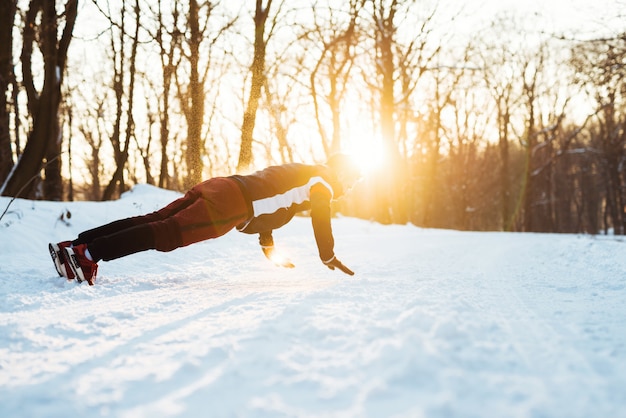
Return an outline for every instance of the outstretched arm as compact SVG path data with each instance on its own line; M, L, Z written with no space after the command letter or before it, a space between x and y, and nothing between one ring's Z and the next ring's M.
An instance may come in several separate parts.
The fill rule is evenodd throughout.
M332 271L336 268L349 275L354 275L354 272L350 269L344 265L334 256L333 257L333 258L327 261L324 261L324 264L330 268Z
M311 189L311 194L310 198L311 204L311 216L314 233L320 256L322 262L332 270L338 268L343 272L350 275L355 273L343 265L336 257L334 253L334 240L332 232L330 207L331 193L323 184L316 184Z

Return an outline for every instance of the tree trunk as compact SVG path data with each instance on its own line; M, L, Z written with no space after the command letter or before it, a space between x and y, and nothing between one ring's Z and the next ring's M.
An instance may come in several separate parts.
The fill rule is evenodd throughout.
M380 95L380 108L381 134L388 160L385 168L387 173L384 181L375 186L379 197L377 220L383 223L392 223L392 210L394 190L393 189L396 183L395 162L390 159L396 155L393 151L395 147L394 110L394 78L393 45L393 36L395 32L394 21L396 2L394 1L390 6L387 14L384 6L380 3L375 15L377 63L377 70L382 80Z
M10 113L7 100L7 96L11 85L15 88L12 60L13 50L12 48L13 42L12 32L16 10L16 0L5 1L5 0L0 2L0 190L2 185L13 167L14 163L11 147L10 128Z
M510 121L510 117L508 105L499 103L498 107L499 133L499 140L498 145L500 157L500 177L499 181L500 187L501 214L503 229L506 231L512 231L512 223L510 203L510 163L508 130Z
M188 173L184 185L188 189L201 181L203 168L202 159L202 153L204 146L202 139L202 128L204 117L204 87L200 80L199 67L199 63L200 45L202 41L202 34L200 30L199 13L199 6L196 0L189 1L189 21L190 77L184 109L187 122L187 147L185 155Z
M241 144L237 169L240 171L246 171L252 162L252 147L253 137L259 100L261 96L261 91L265 81L265 56L266 50L265 25L271 6L272 0L268 0L265 8L263 8L262 0L256 0L256 5L254 21L255 25L254 56L251 68L252 76L251 86L247 106L244 114L241 133Z
M66 3L65 12L66 23L61 39L57 41L57 19L54 1L33 0L27 13L24 32L24 41L22 53L22 68L24 80L33 127L28 137L28 141L13 173L6 184L3 194L9 196L31 196L32 181L40 172L46 162L46 175L44 189L46 199L55 200L62 200L62 187L60 169L61 136L58 121L58 115L61 96L61 87L67 53L77 13L77 0L70 0ZM39 40L44 62L44 81L42 90L39 94L35 89L32 72L33 68L31 58L33 44L36 40L37 15L42 12Z
M535 71L531 76L531 80L524 83L524 90L527 101L528 119L526 129L526 142L525 146L526 156L526 162L524 176L523 205L523 230L526 232L536 232L537 230L535 215L536 191L536 177L533 172L535 168L534 159L537 142L537 136L535 130L535 92L537 72ZM526 63L526 68L531 64Z
M177 40L173 34L167 47L163 36L166 31L162 10L161 0L158 4L159 25L157 32L156 39L158 43L160 53L163 82L163 88L160 113L160 133L161 157L158 186L161 188L170 188L170 178L168 170L169 160L167 149L170 133L169 129L170 95L170 90L172 85L174 52L177 44ZM178 4L174 4L175 9L173 15L173 27L177 25L179 16L178 9Z
M378 218L382 222L406 223L408 219L406 207L406 196L402 189L406 178L406 166L399 153L395 128L394 118L397 113L394 94L396 66L394 60L395 36L398 31L394 21L399 4L394 0L387 8L382 3L378 4L375 14L377 65L377 70L382 80L380 110L381 132L386 154L386 179L378 185L380 198Z
M120 80L116 85L116 94L118 102L117 119L116 126L117 134L117 138L116 142L118 146L115 150L116 169L111 180L104 190L102 198L103 201L111 199L117 188L119 194L125 192L124 171L128 158L130 139L134 134L133 99L136 74L136 59L139 40L140 16L139 0L136 0L134 7L135 17L135 32L132 40L130 61L128 70L129 74L127 117L126 130L124 136L124 142L123 147L119 148L120 142L119 124L122 107L121 101L123 94L124 87L122 82L123 78L125 61L122 47L121 56L119 63L119 73L116 77L116 80ZM122 20L122 30L120 34L120 39L121 45L124 45L124 25ZM124 13L122 13L122 19L124 18Z
M623 207L621 200L621 182L618 169L618 164L614 153L607 156L606 176L607 180L606 184L607 190L607 209L611 219L614 232L615 235L623 235L622 209Z

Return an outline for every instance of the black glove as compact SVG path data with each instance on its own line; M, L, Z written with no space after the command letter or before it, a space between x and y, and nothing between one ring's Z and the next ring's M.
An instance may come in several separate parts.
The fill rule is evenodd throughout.
M329 260L328 261L324 261L324 263L329 269L334 270L337 268L343 272L351 276L354 275L354 272L344 265L334 256Z
M280 255L275 252L274 246L262 246L262 250L267 259L275 264L276 266L288 268L294 268L295 266L289 259Z

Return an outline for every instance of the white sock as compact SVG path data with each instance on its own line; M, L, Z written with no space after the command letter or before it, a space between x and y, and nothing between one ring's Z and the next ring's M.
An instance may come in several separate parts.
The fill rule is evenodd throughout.
M93 261L93 259L89 251L89 249L86 249L85 252L85 256L88 260Z

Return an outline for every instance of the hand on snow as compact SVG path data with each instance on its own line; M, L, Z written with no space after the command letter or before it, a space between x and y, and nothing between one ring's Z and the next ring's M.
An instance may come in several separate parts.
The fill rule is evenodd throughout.
M276 252L274 246L263 246L262 249L265 256L277 266L281 267L290 268L294 268L295 266L289 259Z
M332 270L336 270L334 269L337 268L343 272L351 276L354 275L354 272L344 265L334 256L329 260L324 262L325 265Z

